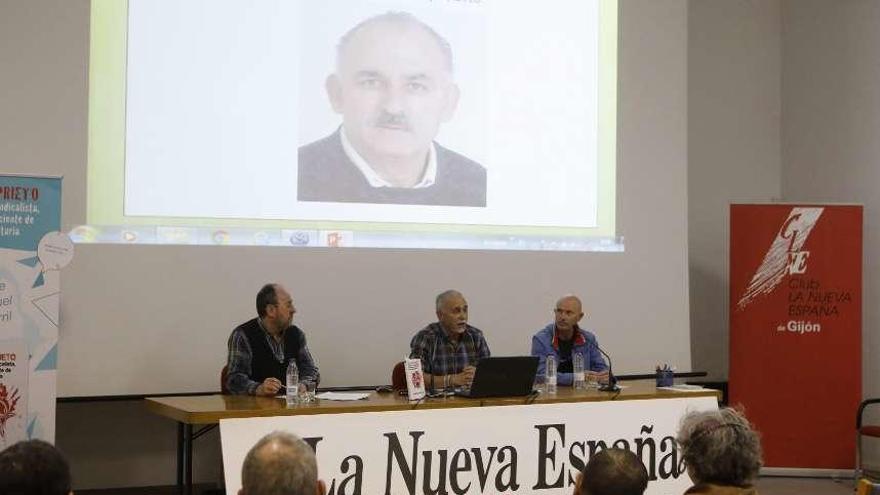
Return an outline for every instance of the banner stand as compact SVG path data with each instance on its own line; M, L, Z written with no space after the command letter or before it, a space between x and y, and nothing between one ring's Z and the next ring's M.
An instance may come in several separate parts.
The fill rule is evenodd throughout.
M55 431L56 382L60 289L60 269L72 259L73 247L67 235L59 232L61 215L61 178L17 175L0 175L0 450L20 440L36 438L54 443Z
M855 462L854 418L862 396L862 205L733 204L730 208L730 404L743 406L747 416L762 434L764 465L787 475L812 473L827 476L833 473L851 473Z

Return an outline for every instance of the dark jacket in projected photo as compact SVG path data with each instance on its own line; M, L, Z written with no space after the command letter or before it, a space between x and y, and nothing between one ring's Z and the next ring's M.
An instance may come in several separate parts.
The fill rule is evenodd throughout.
M478 163L435 143L437 158L437 169L435 181L430 187L418 188L372 187L346 154L342 146L340 134L338 130L329 136L299 148L298 157L298 201L426 205L486 207L486 170Z

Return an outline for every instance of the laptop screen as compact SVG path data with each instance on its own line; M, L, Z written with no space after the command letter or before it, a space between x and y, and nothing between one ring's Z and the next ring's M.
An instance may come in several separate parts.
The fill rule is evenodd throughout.
M484 358L478 361L474 378L470 389L460 395L470 397L528 396L532 391L538 365L538 358L533 356L508 356L504 357L492 357Z

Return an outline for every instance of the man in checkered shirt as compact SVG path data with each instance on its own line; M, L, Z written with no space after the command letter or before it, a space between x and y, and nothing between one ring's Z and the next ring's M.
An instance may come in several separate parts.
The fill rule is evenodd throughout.
M468 304L462 294L455 290L447 290L437 296L435 302L438 321L428 325L417 333L411 341L411 349L410 358L421 358L425 381L429 388L441 387L445 384L452 386L469 386L474 377L475 365L479 359L490 356L490 350L481 330L467 324L468 318Z

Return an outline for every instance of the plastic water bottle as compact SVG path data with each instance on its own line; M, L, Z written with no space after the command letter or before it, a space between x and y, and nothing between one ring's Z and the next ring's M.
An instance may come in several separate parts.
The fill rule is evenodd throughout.
M548 394L556 394L557 390L557 370L556 359L554 355L548 355L546 359L545 376L546 390Z
M586 384L585 385L584 372L584 358L582 354L576 351L573 355L573 387L576 389L584 389Z
M291 359L286 372L286 399L287 405L295 405L298 401L298 387L299 383L298 370L295 359Z

